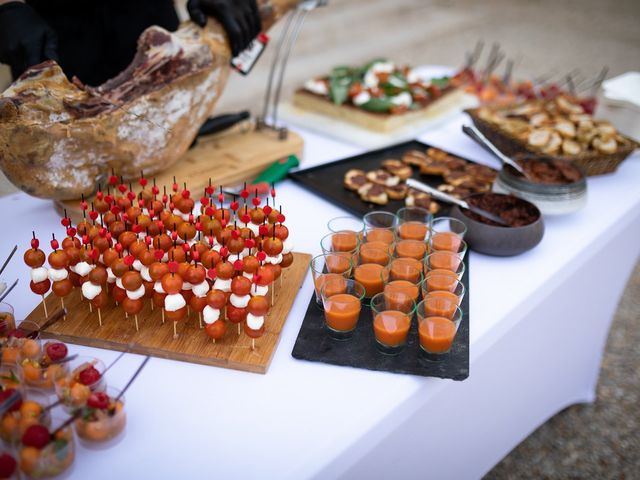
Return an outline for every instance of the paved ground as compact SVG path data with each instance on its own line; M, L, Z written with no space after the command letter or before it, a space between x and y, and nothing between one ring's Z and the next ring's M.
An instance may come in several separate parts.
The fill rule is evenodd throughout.
M331 0L329 7L310 16L289 65L285 93L290 91L307 76L323 72L337 63L359 63L380 55L413 64L427 63L460 65L466 52L481 38L488 45L496 41L516 63L517 76L536 76L552 71L559 73L579 68L587 75L594 75L606 64L612 75L639 68L640 50L640 0L487 0L480 2L464 0ZM574 406L558 414L535 432L487 475L489 479L544 478L556 479L575 478L640 478L640 322L640 265L632 276L615 318L604 359L597 400L593 405ZM227 111L248 108L258 111L271 52L267 51L264 58L247 79L235 78L233 88L228 88L217 111ZM14 190L0 173L0 196ZM4 81L0 70L0 89Z

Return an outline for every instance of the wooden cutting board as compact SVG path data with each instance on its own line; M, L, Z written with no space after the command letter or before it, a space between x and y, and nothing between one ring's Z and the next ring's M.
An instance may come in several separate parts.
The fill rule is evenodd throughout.
M156 182L161 188L165 184L169 190L175 175L177 182L181 185L185 182L195 198L199 198L210 177L213 184L231 187L253 179L274 162L290 155L302 156L304 142L300 136L290 130L286 139L278 139L278 132L268 129L257 131L250 125L244 123L221 133L199 138L196 146L191 149L173 166L155 176ZM75 224L83 218L79 200L55 202L58 211L62 214L65 208Z
M59 321L41 335L45 338L52 338L63 342L121 351L126 350L132 342L131 352L170 359L265 374L279 342L281 332L295 298L305 278L311 255L294 252L294 262L289 268L283 269L282 286L279 280L275 282L274 306L270 310L265 322L266 329L264 335L255 341L255 350L251 350L251 339L243 331L238 335L237 325L229 322L225 337L214 343L199 326L198 315L192 311L188 319L177 323L178 338L174 338L173 322L167 320L163 325L161 310L156 307L152 311L149 300L145 299L144 309L138 316L139 331L136 331L134 317L125 318L124 310L114 305L101 310L102 322L100 327L96 310L90 313L88 301L82 299L79 289L74 289L64 302L68 312L67 318ZM61 299L50 293L45 299L50 317L61 308ZM41 324L45 322L43 306L39 304L26 319Z

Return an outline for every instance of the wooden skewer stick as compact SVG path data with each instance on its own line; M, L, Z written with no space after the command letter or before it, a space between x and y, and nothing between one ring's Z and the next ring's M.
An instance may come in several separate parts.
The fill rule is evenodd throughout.
M252 342L251 347L252 350L255 350L255 338L252 338Z
M45 315L45 318L48 318L49 315L48 314L46 303L46 299L44 295L42 295L42 303Z
M214 338L212 338L212 343L215 344L216 343L216 339Z
M241 327L239 322L237 325L238 334L240 337L241 333Z
M177 321L175 321L173 322L174 338L176 338L178 337L177 330Z
M92 304L89 300L89 305L90 313L94 312L93 311Z
M97 310L98 312L99 326L102 327L102 325L101 310L99 307Z
M150 299L151 312L152 311L154 311L154 304L153 299Z
M64 301L63 297L60 297L60 298L62 309L65 313L63 317L63 318L65 321L67 317L66 315L66 311L64 303Z
M136 331L138 332L139 331L139 327L137 314L134 315Z
M165 310L166 309L162 308L162 324L166 323L165 322Z
M202 317L202 312L198 312L199 324L199 328L201 329L203 328Z
M275 291L275 282L273 282L271 286L271 305L273 308L274 303Z

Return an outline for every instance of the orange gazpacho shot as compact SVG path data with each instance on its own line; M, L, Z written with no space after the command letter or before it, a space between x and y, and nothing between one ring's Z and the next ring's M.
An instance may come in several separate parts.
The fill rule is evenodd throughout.
M401 239L414 240L419 240L423 241L426 239L428 231L428 227L425 223L414 221L411 221L400 224L397 228L398 235Z
M369 243L374 242L381 242L387 245L392 244L395 240L395 236L393 230L389 228L371 228L365 232L366 241Z
M431 241L431 244L434 251L443 251L458 252L460 248L461 242L460 236L452 232L439 232L437 233L433 233Z
M427 352L441 354L449 351L453 343L456 332L456 324L450 319L443 317L434 316L422 319L419 324L419 339L421 348Z
M406 280L395 280L388 283L384 286L384 290L385 300L389 306L395 309L399 309L405 311L407 306L412 302L417 302L419 294L419 286Z
M441 269L434 269L429 272L426 277L423 286L423 290L426 292L441 291L454 292L460 279L455 273L449 270Z
M422 260L425 256L426 252L426 243L421 240L409 239L405 239L400 241L396 243L396 255L401 258L410 258L418 260Z
M353 295L345 293L342 293L327 297L324 303L326 325L332 330L340 332L347 332L355 329L358 321L361 309L361 303L360 299Z
M332 249L337 252L352 252L357 248L358 244L358 236L356 232L350 231L342 231L334 233L331 237Z
M388 270L384 266L374 263L366 263L356 267L354 271L354 279L359 283L363 285L365 289L365 297L371 297L383 291L384 285L388 279Z
M390 246L382 242L368 242L361 245L359 253L361 263L374 263L382 265L387 265L390 257Z
M451 320L455 315L458 304L458 298L449 292L434 292L427 295L424 301L426 315L430 317L444 317ZM449 295L454 298L449 298L443 295Z
M374 334L378 342L385 346L394 347L402 345L406 343L406 339L410 328L411 323L409 315L400 311L392 310L388 310L379 313L375 316L373 324Z
M328 296L338 293L344 292L346 290L347 280L342 274L332 273L328 273L317 276L315 282L315 288L319 299L321 292L323 286L327 285L325 290Z

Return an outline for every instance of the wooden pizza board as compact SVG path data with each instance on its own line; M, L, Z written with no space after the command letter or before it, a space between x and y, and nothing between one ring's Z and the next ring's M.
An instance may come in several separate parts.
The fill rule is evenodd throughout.
M154 176L161 189L165 184L169 191L175 175L177 181L181 186L184 182L197 199L211 177L213 185L221 185L231 187L251 180L276 161L293 154L301 158L303 150L303 139L296 133L289 131L286 139L278 139L278 133L271 129L255 130L252 125L244 123L221 133L198 138L197 144L191 149L175 164L166 170ZM83 218L79 200L56 201L55 205L61 215L65 208L75 224ZM136 191L138 186L136 182L132 182Z
M188 362L265 374L275 351L285 322L298 291L303 283L312 255L294 252L294 262L289 268L283 269L282 282L276 281L274 306L270 310L265 321L266 329L264 335L256 340L256 350L251 350L251 339L242 330L238 337L237 325L228 322L228 329L224 338L214 343L199 326L198 315L193 311L186 321L177 324L178 338L174 338L173 322L167 321L162 325L161 310L156 307L152 312L149 300L145 298L145 307L138 316L139 330L137 333L133 317L125 318L124 310L114 305L101 310L103 326L99 326L97 312L90 313L88 301L82 299L79 289L74 289L64 301L68 312L66 319L60 320L42 333L42 337L55 339L63 342L121 351L125 350L133 343L130 352ZM43 306L39 304L25 319L41 324L45 322ZM60 299L51 293L45 299L50 316L61 308Z

